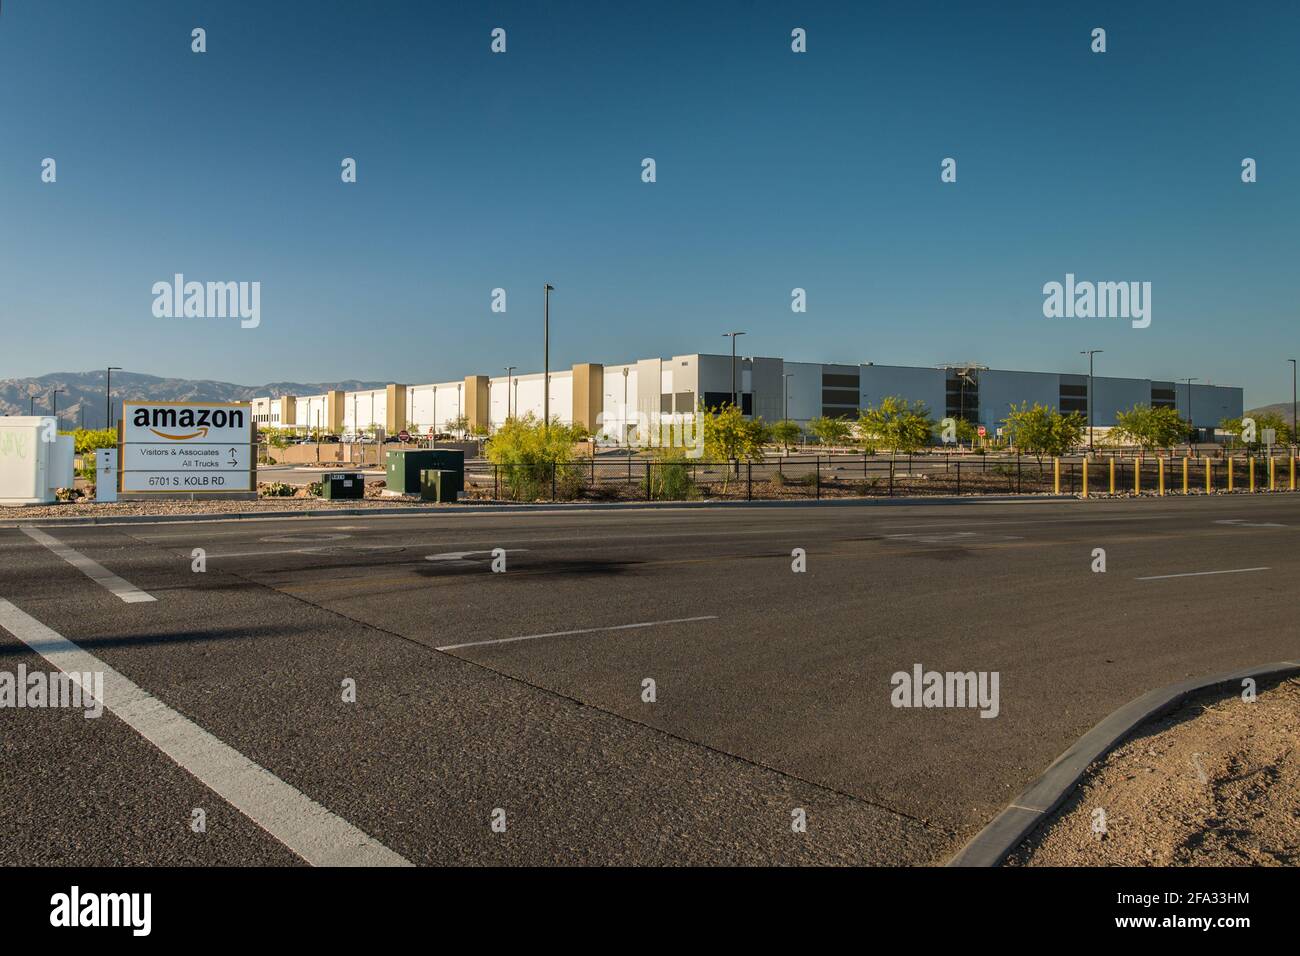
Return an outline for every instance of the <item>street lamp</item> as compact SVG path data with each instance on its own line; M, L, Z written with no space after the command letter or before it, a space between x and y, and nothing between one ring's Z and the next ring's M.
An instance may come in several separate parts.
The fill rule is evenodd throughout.
M622 429L621 444L627 445L630 455L630 446L628 442L628 382L629 368L625 365L622 370L624 388L623 393L623 404L621 428Z
M511 406L512 373L518 367L512 366L504 368L507 372L507 419L513 418L513 412Z
M739 407L736 379L736 338L747 333L743 331L724 332L722 337L730 337L731 341L731 371L732 385L731 389L732 401L733 406Z
M1293 422L1291 439L1293 444L1300 444L1300 436L1297 432L1297 393L1296 386L1297 360L1293 358L1288 360L1293 367Z
M112 428L111 399L111 372L115 370L121 370L121 367L113 367L109 366L106 371L106 428Z
M1089 438L1089 455L1093 454L1094 446L1093 387L1093 355L1101 353L1105 350L1086 350L1079 353L1083 355L1087 355L1089 360L1089 375L1087 395L1088 426Z
M58 426L57 401L57 395L66 392L66 390L62 388L51 390L52 406L52 413L55 420L55 425L56 431Z
M1189 436L1189 454L1191 450L1192 433L1195 429L1193 412L1192 411L1192 382L1200 380L1198 378L1190 377L1182 380L1187 381L1188 395L1188 414Z
M544 431L549 431L549 383L549 292L555 289L548 282L544 287L544 409Z

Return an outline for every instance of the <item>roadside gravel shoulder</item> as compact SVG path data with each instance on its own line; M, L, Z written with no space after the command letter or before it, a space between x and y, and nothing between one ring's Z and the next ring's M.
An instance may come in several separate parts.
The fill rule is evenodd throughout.
M1225 697L1221 691L1196 695L1166 715L1141 726L1131 738L1092 767L1073 794L1047 822L1008 857L1006 866L1292 866L1300 864L1300 677L1259 686L1257 699L1249 703L1238 693Z

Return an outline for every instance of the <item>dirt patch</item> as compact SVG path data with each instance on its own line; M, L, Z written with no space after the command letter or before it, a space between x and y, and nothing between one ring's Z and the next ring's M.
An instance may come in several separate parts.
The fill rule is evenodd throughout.
M1150 722L1091 769L1062 808L1006 861L1009 866L1281 866L1300 864L1300 679L1290 679L1260 689L1256 701L1246 702L1238 692L1224 698L1222 691L1194 697L1169 714Z

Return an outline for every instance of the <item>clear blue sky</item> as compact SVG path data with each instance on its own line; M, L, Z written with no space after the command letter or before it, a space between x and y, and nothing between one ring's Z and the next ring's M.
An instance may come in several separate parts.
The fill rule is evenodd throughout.
M418 383L541 365L541 284L552 282L552 364L726 350L722 330L746 328L745 351L791 359L928 365L970 359L1005 368L1083 370L1080 348L1104 348L1097 372L1245 385L1248 404L1288 399L1297 328L1300 5L1165 3L482 3L3 0L0 36L0 377L120 365L135 371L246 382L356 378ZM1069 271L1084 279L1153 282L1153 325L1141 331L1120 320L1044 319L1041 286ZM191 279L261 281L262 323L153 318L151 285L178 272ZM342 157L358 159L359 183L340 183ZM1108 29L1108 53L1089 52L1092 27ZM790 289L807 288L809 312L791 314ZM939 182L940 160L958 159L958 183ZM491 288L508 289L508 313L489 311ZM790 30L807 28L809 53L790 52ZM489 31L507 29L508 53L491 55ZM192 27L207 28L208 53L190 53ZM1239 181L1244 156L1259 161L1259 183ZM40 182L40 161L57 159L58 184ZM642 184L640 161L655 157L659 182Z

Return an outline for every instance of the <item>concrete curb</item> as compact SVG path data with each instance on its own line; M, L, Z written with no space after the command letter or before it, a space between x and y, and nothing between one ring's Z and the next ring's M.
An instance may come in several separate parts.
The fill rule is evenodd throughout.
M0 528L78 526L244 520L272 520L374 516L383 517L406 516L491 514L502 515L523 515L541 513L627 510L696 509L774 507L844 507L872 506L996 504L1074 501L1082 500L1074 495L971 496L813 499L743 501L653 502L622 502L610 503L584 502L523 505L511 504L477 505L413 505L385 508L351 508L272 512L232 512L156 515L121 515L52 517L25 519L9 518L0 520Z
M1253 676L1257 681L1300 674L1300 662L1282 660L1208 678L1195 678L1151 691L1112 712L1061 754L1033 784L1016 798L946 863L951 867L994 867L999 865L1061 805L1093 763L1113 749L1142 723L1174 708L1195 693L1223 685L1238 684L1245 678Z

